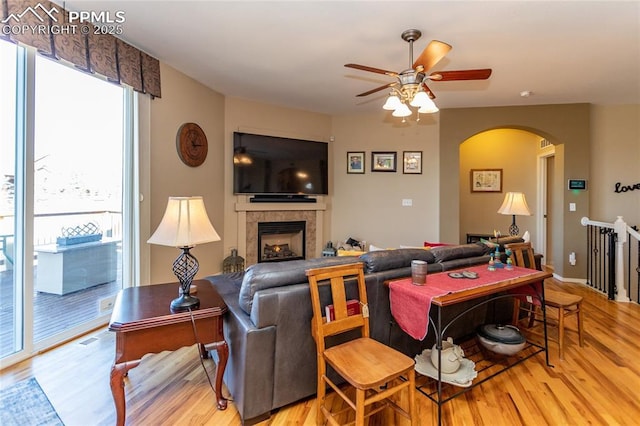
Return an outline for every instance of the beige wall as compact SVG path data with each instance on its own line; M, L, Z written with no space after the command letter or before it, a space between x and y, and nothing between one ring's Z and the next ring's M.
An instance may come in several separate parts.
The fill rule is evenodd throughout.
M615 185L618 181L623 185L629 185L640 184L640 105L628 105L624 106L592 106L592 113L591 178L588 184L592 199L592 207L589 213L590 219L605 222L614 222L617 216L621 215L629 225L640 225L640 190L615 193Z
M508 235L513 216L505 216L497 213L507 192L523 192L533 216L517 216L516 221L521 235L528 230L534 242L536 237L537 195L536 177L537 169L537 155L541 137L526 131L510 129L496 129L475 135L460 144L460 165L459 169L460 191L460 242L466 242L466 233L491 233L495 230L500 231L501 235ZM502 169L502 192L471 192L470 169Z
M239 131L258 134L279 136L326 142L329 143L329 184L331 188L333 171L331 164L333 145L330 141L331 133L331 117L325 114L316 113L275 106L237 98L227 97L225 101L224 147L223 163L224 175L224 187L223 191L225 203L224 243L224 252L229 256L231 248L240 248L239 255L244 257L247 255L241 250L242 245L238 243L238 214L235 209L236 202L247 202L248 196L234 196L233 191L233 131ZM330 228L330 205L324 216L324 231ZM320 237L322 242L327 238L327 230ZM326 197L318 197L320 202L324 202Z
M379 246L419 245L424 241L462 241L466 232L485 231L484 222L466 214L472 195L468 191L468 170L480 160L478 168L487 167L494 157L482 159L482 155L499 147L464 155L466 144L492 135L491 144L516 137L522 143L530 137L543 137L555 144L554 196L555 202L553 233L562 237L554 239L553 250L557 274L567 278L585 277L585 232L578 222L584 215L600 221L611 221L621 213L630 224L640 224L640 190L614 194L615 182L634 184L640 182L640 106L547 105L543 106L443 110L439 113L405 125L383 113L332 116L224 97L162 63L163 98L150 101L148 110L149 134L148 149L140 155L148 157L149 176L141 211L149 212L150 218L141 238L143 242L158 225L169 195L203 195L212 221L224 241L200 246L193 250L202 265L198 277L219 272L223 260L237 244L237 215L234 204L240 199L232 194L232 134L235 130L327 141L334 137L336 142L330 142L330 195L322 200L326 205L323 240L341 241L351 236ZM190 121L198 123L208 136L209 154L206 162L197 169L181 164L175 149L175 135L180 125ZM178 254L177 249L151 245L150 282L176 281L169 266ZM398 152L398 171L394 173L374 173L370 171L371 151ZM400 161L404 150L423 150L423 174L403 175ZM494 214L501 200L484 203L494 194L472 194L482 200L481 215L489 217L502 229L508 226L510 218ZM346 174L346 151L365 151L367 172L363 175ZM530 186L515 175L517 170L504 166L504 191L515 190L511 185ZM566 190L567 178L584 178L589 180L589 191L573 193ZM570 268L566 257L571 250L578 254L578 265ZM533 229L532 218L518 217L520 228ZM404 198L413 199L413 207L401 207ZM568 212L568 202L577 202L577 212ZM497 129L517 129L525 132L513 133ZM536 204L533 199L528 202L533 211Z
M381 247L397 247L401 245L422 245L424 241L439 242L438 217L440 199L438 190L439 156L437 114L429 116L422 115L420 122L410 121L403 125L399 119L391 118L388 112L381 110L378 114L333 116L333 133L335 137L334 182L331 188L332 218L331 241L343 241L350 237ZM371 151L397 151L397 169L396 173L382 172L371 172ZM423 151L422 174L402 174L403 151ZM346 174L347 151L365 151L365 174ZM402 199L412 199L413 207L402 207Z
M590 152L590 106L586 104L573 104L571 105L545 105L537 106L454 109L440 110L440 192L451 196L441 197L440 218L451 218L448 222L440 223L441 237L446 240L457 240L459 236L459 201L458 191L460 183L459 170L455 167L460 163L459 144L474 135L491 129L504 128L511 128L529 131L547 139L556 145L555 168L554 178L556 179L553 205L560 211L554 213L554 217L560 218L553 223L554 265L556 273L560 276L569 279L584 278L586 269L586 235L580 221L581 217L589 214L590 191L571 193L565 189L567 178L589 178ZM568 252L575 252L578 259L576 266L569 266L568 259ZM576 212L568 212L569 202L576 203Z
M162 218L169 196L187 196L198 195L203 196L209 217L214 227L224 240L224 214L223 203L225 191L223 176L224 146L224 97L183 74L168 66L161 64L162 86L162 97L152 100L150 106L150 196L146 196L143 202L148 204L150 215L150 232L154 231ZM176 135L180 126L187 122L195 122L204 130L208 141L208 155L206 160L200 167L192 168L182 163L177 155L176 146ZM171 270L172 263L179 254L179 250L175 248L152 245L150 257L150 283L173 282L177 280ZM200 269L196 279L221 271L223 255L223 242L214 242L195 247L192 252L199 261ZM142 235L141 240L146 241L150 235Z

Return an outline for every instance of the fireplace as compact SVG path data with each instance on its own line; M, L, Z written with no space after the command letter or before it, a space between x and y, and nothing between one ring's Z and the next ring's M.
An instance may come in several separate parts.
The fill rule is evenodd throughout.
M274 262L296 260L306 258L306 221L284 221L282 222L258 222L258 236L257 240L258 262Z
M258 223L266 222L305 221L305 259L318 257L322 251L324 236L323 232L324 212L327 206L323 203L282 203L278 204L264 203L251 203L247 201L236 203L235 208L238 213L237 229L238 241L238 253L245 258L245 265L249 266L258 263L262 249L258 247Z

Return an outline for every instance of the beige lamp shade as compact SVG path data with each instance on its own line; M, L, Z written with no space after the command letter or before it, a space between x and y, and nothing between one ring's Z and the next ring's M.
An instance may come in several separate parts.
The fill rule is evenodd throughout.
M153 244L176 247L192 247L196 245L222 240L209 220L203 200L202 196L194 196L192 197L169 197L165 213L157 229L147 242Z
M528 216L532 214L531 213L528 206L526 201L525 196L522 192L507 192L505 196L504 200L497 212L504 215L524 215Z

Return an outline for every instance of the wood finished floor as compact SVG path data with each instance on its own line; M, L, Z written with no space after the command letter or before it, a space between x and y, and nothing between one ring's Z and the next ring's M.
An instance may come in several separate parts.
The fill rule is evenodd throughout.
M637 328L640 323L640 305L611 302L602 295L578 285L548 280L548 286L560 286L585 296L585 347L579 348L575 333L568 333L565 360L559 362L556 344L550 343L550 358L554 368L546 367L543 353L538 355L443 405L443 425L637 425L640 414L640 362L640 336ZM115 411L109 386L109 374L114 355L115 340L113 334L103 329L2 371L0 375L0 388L32 376L36 377L66 426L115 425ZM130 370L126 383L127 425L240 425L240 419L232 402L226 411L216 411L214 396L200 365L197 349L193 346L176 351L146 356L138 367ZM310 398L279 410L259 425L315 425L315 398ZM417 394L420 425L436 424L437 407L425 397ZM396 419L386 413L370 422L377 425L408 424L404 419ZM211 360L204 360L212 380L215 368Z

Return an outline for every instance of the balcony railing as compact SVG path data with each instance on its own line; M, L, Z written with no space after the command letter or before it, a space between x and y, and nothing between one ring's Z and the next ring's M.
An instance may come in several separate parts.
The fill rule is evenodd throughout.
M38 214L34 215L34 246L38 246L56 243L57 238L61 236L62 229L92 222L98 226L104 237L116 240L122 240L122 213L117 211L101 210L94 211L50 213ZM11 268L14 260L13 250L14 242L14 217L10 215L2 216L0 231L0 270Z

